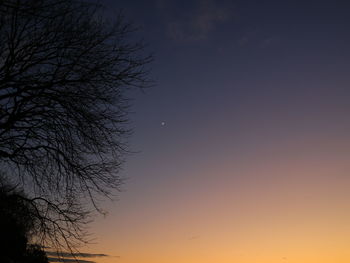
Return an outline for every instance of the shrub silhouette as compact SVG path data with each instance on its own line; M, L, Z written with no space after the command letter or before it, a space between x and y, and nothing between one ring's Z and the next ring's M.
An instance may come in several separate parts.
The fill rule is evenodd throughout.
M48 260L44 251L37 245L29 244L30 236L34 232L35 222L30 206L24 201L20 192L15 191L15 188L3 185L0 185L0 229L1 233L0 238L0 251L1 249L0 260L1 263L47 263Z

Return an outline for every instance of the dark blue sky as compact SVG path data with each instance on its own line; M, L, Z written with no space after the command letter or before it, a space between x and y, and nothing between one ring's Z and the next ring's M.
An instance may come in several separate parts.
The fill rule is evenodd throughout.
M155 60L152 64L151 78L155 79L155 86L144 93L137 91L130 96L134 97L131 120L135 132L131 139L132 148L143 153L130 158L137 158L136 164L129 160L127 167L132 166L131 170L125 169L126 176L140 178L153 184L149 177L139 175L148 173L144 166L166 156L164 152L173 153L169 159L190 154L192 159L207 160L211 154L226 148L229 153L232 147L245 147L239 145L257 145L263 138L269 142L288 140L290 136L304 136L320 131L338 132L345 134L349 131L348 118L350 111L349 99L350 23L349 9L350 5L347 1L217 1L209 0L175 1L166 0L140 1L133 0L123 1L103 0L108 12L113 17L121 8L126 18L141 28L134 36L143 38L148 45L147 51L154 53ZM182 149L184 144L192 150ZM155 177L164 175L156 173Z
M134 107L135 114L132 118L136 129L142 138L146 132L157 132L162 121L166 121L168 132L181 133L181 129L198 125L211 121L216 125L231 127L244 113L257 116L266 114L267 118L295 118L317 118L323 110L329 112L328 107L338 107L347 112L349 75L350 42L349 33L350 17L348 13L350 4L346 1L182 1L160 0L156 1L102 1L112 14L114 10L123 9L126 17L142 28L138 33L148 44L148 50L155 54L151 76L156 82L156 86L144 94L136 93Z

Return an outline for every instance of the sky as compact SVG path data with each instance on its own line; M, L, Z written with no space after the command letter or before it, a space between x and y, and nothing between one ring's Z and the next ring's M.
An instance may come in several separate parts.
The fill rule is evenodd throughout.
M86 259L101 263L268 263L341 263L350 262L350 175L350 102L350 66L349 2L345 1L242 1L196 0L178 1L172 0L126 1L101 0L107 11L106 16L113 17L122 9L125 16L141 29L135 34L147 43L146 51L155 54L150 77L155 80L155 86L143 92L134 91L129 125L135 130L130 139L130 146L136 153L129 156L121 174L126 179L117 201L103 203L107 216L100 216L89 226L95 240L83 251L105 255Z

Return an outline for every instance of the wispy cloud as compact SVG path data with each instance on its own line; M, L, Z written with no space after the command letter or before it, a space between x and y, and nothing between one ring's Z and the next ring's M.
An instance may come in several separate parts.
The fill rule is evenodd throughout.
M101 254L83 253L74 253L60 252L59 254L56 252L48 251L45 253L49 256L56 256L60 255L62 257L81 257L86 258L103 257L107 257L110 255L105 254Z
M280 38L277 36L269 36L263 35L260 30L255 30L253 31L248 31L243 35L237 39L237 45L241 47L248 46L253 46L255 47L266 48L279 43Z
M232 16L232 8L231 4L226 3L223 1L220 2L211 0L197 0L192 8L188 8L191 10L184 10L177 15L173 16L167 22L166 28L167 36L172 39L177 41L184 42L190 42L203 40L208 38L211 32L215 30L219 25L229 20ZM164 9L165 3L163 0L162 2L158 2L158 6Z
M268 37L262 40L260 45L262 48L266 48L274 44L279 41L279 38L277 37Z
M187 239L190 240L195 240L200 238L200 236L198 235L195 235L191 236Z
M70 258L60 258L52 257L48 257L48 261L54 263L96 263L95 261L85 260Z
M95 263L97 262L91 260L81 259L79 258L95 258L108 257L110 256L106 254L102 254L82 253L72 253L62 252L58 253L53 251L46 251L46 253L48 257L49 262L56 263L83 263Z

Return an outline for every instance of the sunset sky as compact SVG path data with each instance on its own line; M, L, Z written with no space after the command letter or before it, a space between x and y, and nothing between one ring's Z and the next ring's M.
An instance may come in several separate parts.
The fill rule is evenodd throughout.
M136 91L131 94L133 106L129 124L135 131L130 140L131 149L137 153L129 155L121 175L127 178L117 201L102 203L109 214L105 217L100 216L89 226L96 243L82 250L91 253L102 253L110 256L85 259L104 263L350 263L350 65L350 3L346 1L291 1L151 0L147 1L129 0L122 1L104 0L108 16L113 17L122 8L125 17L140 27L135 37L143 38L148 45L146 50L155 54L151 75L157 85L144 92Z

